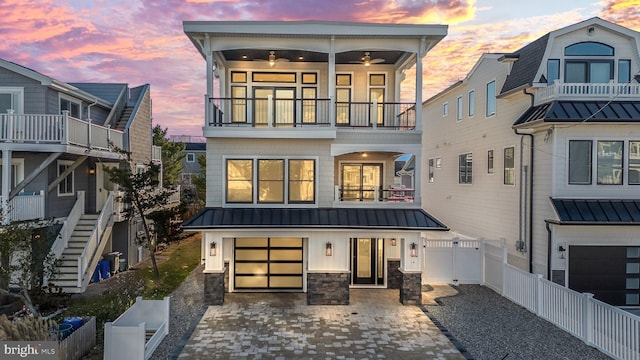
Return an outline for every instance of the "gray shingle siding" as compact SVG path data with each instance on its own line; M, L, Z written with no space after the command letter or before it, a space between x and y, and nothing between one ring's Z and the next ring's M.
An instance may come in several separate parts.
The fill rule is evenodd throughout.
M514 63L510 73L507 77L501 91L502 94L527 84L530 84L538 80L534 78L539 68L546 49L549 37L549 32L547 34L524 47L509 55L518 55L518 60Z

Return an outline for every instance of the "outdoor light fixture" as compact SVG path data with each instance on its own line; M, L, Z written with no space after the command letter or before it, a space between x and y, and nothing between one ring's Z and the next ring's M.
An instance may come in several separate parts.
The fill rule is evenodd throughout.
M270 66L273 67L275 66L276 60L275 52L271 51L268 57L268 61Z
M327 242L326 244L325 251L325 255L328 256L332 256L332 244L331 242Z
M95 167L91 167L88 169L88 173L91 175L95 175L96 171Z
M210 256L216 256L217 252L216 247L216 242L214 241L213 240L210 244Z
M565 257L564 253L565 255L566 248L563 248L565 247L561 245L558 248L559 253L560 251L560 258L562 259L566 258Z
M392 246L396 246L397 244L396 239L394 238L391 239L391 244Z
M418 256L417 251L417 244L414 242L410 244L410 256L412 257L416 257Z

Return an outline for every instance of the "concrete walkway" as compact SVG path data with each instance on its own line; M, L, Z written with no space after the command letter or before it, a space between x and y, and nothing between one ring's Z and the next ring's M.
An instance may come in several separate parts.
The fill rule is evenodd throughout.
M465 359L460 353L417 306L404 306L400 304L398 290L374 289L350 289L350 306L306 306L306 294L296 293L286 294L248 294L234 293L225 295L225 305L208 307L178 359L246 358L255 359L408 359Z

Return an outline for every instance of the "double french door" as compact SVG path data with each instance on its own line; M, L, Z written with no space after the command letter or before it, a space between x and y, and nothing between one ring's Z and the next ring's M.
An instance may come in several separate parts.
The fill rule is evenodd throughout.
M255 102L254 107L254 116L255 126L269 126L269 121L274 126L294 125L296 113L295 106L295 88L277 87L256 87L253 89Z
M382 164L342 164L342 201L374 201L377 188L379 196L382 184Z

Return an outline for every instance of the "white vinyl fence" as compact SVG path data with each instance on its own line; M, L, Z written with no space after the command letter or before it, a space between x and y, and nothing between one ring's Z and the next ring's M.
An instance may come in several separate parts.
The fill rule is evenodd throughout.
M507 263L507 251L505 247L484 243L483 269L484 277L483 285L488 286L502 295L562 329L583 340L586 344L597 348L604 353L616 359L640 360L640 317L594 299L592 294L577 292L544 279L541 275L531 274L512 266Z
M154 351L169 331L169 310L170 298L166 297L162 300L144 300L138 296L134 304L114 321L105 323L104 336L104 360L119 360L123 359L134 360L144 360L149 359Z

